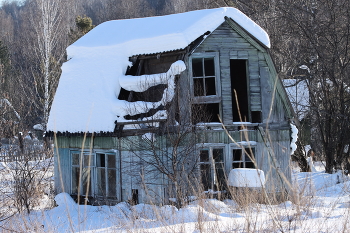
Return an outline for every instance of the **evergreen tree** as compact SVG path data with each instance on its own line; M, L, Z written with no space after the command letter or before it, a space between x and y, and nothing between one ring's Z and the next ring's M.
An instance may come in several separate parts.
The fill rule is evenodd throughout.
M95 27L92 23L92 19L91 18L86 16L82 17L81 16L77 16L75 21L77 29L75 30L71 29L69 36L71 40L71 43L73 43L76 41Z

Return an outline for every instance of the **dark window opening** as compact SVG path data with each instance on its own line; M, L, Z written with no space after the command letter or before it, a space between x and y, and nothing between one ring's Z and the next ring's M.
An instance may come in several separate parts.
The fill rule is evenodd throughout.
M105 163L106 157L105 159L105 154L96 154L97 158L96 159L97 167L105 167Z
M250 120L249 117L248 93L247 68L246 65L246 60L232 59L230 61L231 84L232 96L232 105L233 121L236 122L242 122L240 121L246 122Z
M206 122L204 123L213 122L220 122L219 119L218 115L220 114L220 107L219 103L213 103L209 104L193 104L192 107L192 120L193 124L195 124L201 122Z
M241 149L233 149L233 161L242 161L242 153L241 155L242 151Z
M138 189L132 189L132 196L131 203L132 205L136 205L139 204L139 200Z
M261 111L251 111L252 123L261 123L262 121L262 115Z
M148 112L134 115L127 115L123 117L127 120L137 120L142 119L146 117L150 117L152 116L160 110L164 110L166 108L162 105L161 105L155 109L150 109Z
M202 185L204 190L212 189L216 191L218 190L222 190L226 189L226 181L224 165L224 148L213 148L211 149L206 149L200 150L200 167L201 179Z
M212 181L211 168L210 164L200 164L201 179L204 191L205 190L213 189L212 188Z
M116 156L113 154L109 154L107 155L108 157L108 168L116 168Z
M255 168L254 162L252 161L254 161L254 157L255 149L253 148L245 148L245 168Z
M226 188L226 180L224 168L224 164L222 163L218 163L216 164L215 165L215 170L216 178L215 191L225 190Z
M118 99L123 100L125 100L131 102L141 101L150 102L158 102L162 99L164 90L168 87L167 86L166 84L158 84L160 85L153 86L149 88L145 91L144 92L140 92L128 91L122 88L121 89L119 94Z
M209 162L209 151L207 150L201 150L200 153L200 162Z
M253 160L254 160L255 148L244 148L244 150L240 149L233 149L232 152L232 167L233 169L238 168L255 168L255 166Z
M213 158L215 163L222 162L224 162L224 158L223 149L213 149Z

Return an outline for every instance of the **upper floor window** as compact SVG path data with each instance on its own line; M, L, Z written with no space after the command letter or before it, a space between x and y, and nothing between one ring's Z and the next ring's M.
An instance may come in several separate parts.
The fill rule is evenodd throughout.
M216 87L215 66L214 57L210 57L208 58L194 58L193 57L192 62L193 86L194 96L213 96L217 95L216 91Z
M212 53L207 53L193 54L191 60L191 71L193 80L192 84L193 97L214 97L220 95L218 85L219 81L217 67L218 69L218 57L216 52L210 52Z
M196 53L191 56L190 63L190 73L192 76L191 83L192 95L194 101L192 107L192 122L195 124L201 122L219 122L218 115L221 115L221 93L220 82L219 73L220 75L219 66L219 58L217 52L208 52L206 53Z

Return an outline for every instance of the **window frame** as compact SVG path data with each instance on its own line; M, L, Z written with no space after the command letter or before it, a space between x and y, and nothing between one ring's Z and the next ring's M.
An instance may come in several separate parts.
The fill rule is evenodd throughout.
M221 90L220 75L219 52L207 52L205 53L193 53L189 58L189 64L190 84L191 95L193 98L195 103L199 104L202 103L220 103L221 101ZM198 59L200 58L204 59L207 58L214 58L215 82L216 95L211 95L205 96L207 95L199 96L195 96L194 93L194 81L195 77L193 77L192 60L194 59ZM203 77L205 78L205 74ZM204 70L204 65L203 68Z
M236 168L232 165L235 163L242 163L243 165L244 166L238 168L247 168L247 162L249 162L253 163L254 168L252 169L256 169L255 165L253 161L254 160L246 161L246 157L244 151L247 151L252 150L253 154L253 157L256 163L256 145L253 143L249 145L244 145L240 146L236 144L231 144L229 149L230 163L230 170ZM234 150L240 150L241 152L241 160L238 160L234 161L233 149Z
M210 181L211 185L210 185L209 189L217 191L218 187L216 186L220 185L218 181L216 169L217 168L217 164L222 164L221 169L223 169L224 177L225 175L227 179L227 171L226 167L227 161L226 154L227 156L227 148L225 144L205 144L200 146L199 145L198 151L197 153L199 157L198 160L198 167L201 184L202 184L203 186L201 165L209 165L210 167ZM213 157L213 151L216 149L222 149L222 153L223 153L221 162L215 162L214 158ZM202 150L207 150L209 151L208 156L208 161L201 161L200 155ZM221 184L221 186L225 187L225 184ZM207 191L209 190L205 190L203 191Z
M189 66L190 88L190 92L192 97L193 105L203 105L218 104L218 113L221 117L222 115L221 93L220 65L219 60L219 52L207 52L203 53L193 53L189 58ZM215 84L216 95L200 96L195 96L194 93L194 81L195 77L193 77L193 73L192 62L193 59L199 59L199 58L203 59L208 58L214 58ZM215 121L203 122L203 123L219 123L219 121ZM202 69L204 70L204 61ZM195 122L191 121L195 124L198 124ZM198 122L198 123L202 123L202 122Z
M120 187L119 181L120 171L118 162L119 158L117 157L117 153L109 150L92 150L94 151L86 150L70 150L70 174L71 178L70 185L72 195L76 195L85 196L83 184L79 187L79 181L81 185L83 177L79 174L78 184L75 187L73 179L74 179L73 174L73 169L78 168L80 172L84 168L90 168L90 192L87 196L98 197L96 198L102 197L110 199L119 199L120 195L118 187ZM105 191L105 195L100 195L98 188L98 169L103 169L105 174L105 185L106 183ZM109 192L108 171L113 169L115 172L115 185L114 196L108 196ZM105 154L105 167L97 166L97 154ZM85 156L87 155L91 155L92 164L88 164L91 166L85 166L84 161L85 160L81 160L81 156ZM115 164L114 169L108 166L108 160L109 155L115 156ZM74 154L78 154L78 164L73 164L73 158Z

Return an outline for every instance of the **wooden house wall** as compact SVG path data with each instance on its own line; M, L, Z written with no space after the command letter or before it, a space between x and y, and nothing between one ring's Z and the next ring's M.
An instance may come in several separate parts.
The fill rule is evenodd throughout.
M55 183L55 187L56 193L66 192L69 193L71 192L71 177L72 171L71 166L70 149L68 148L58 148L54 150L54 161L55 167L54 165Z
M230 74L230 59L240 59L247 60L247 71L249 79L248 80L250 100L250 111L262 111L261 100L261 95L259 71L260 63L264 63L264 59L258 57L258 53L262 53L261 52L235 31L225 22L209 35L205 40L194 52L196 53L219 52L220 77L222 105L222 117L225 124L231 124L233 120L232 111L231 75Z

